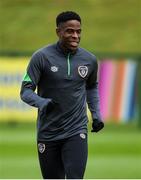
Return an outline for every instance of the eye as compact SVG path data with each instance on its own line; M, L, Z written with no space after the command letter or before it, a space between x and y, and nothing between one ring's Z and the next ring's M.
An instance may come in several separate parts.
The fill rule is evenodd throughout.
M81 33L81 29L79 29L78 31L77 29L77 34L80 34Z
M67 29L67 33L72 34L73 32L73 30L71 29Z

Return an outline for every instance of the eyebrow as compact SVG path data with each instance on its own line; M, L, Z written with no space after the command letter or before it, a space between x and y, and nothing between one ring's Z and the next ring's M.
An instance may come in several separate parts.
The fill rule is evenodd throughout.
M81 30L81 28L76 29L71 27L65 27L67 28L63 28L67 30L67 29L76 30Z

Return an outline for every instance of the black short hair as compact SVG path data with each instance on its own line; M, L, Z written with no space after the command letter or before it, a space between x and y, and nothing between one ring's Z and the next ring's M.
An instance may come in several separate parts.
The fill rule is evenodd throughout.
M75 12L71 11L65 11L67 12L63 12L59 14L56 18L56 23L57 27L62 23L67 21L70 20L76 20L80 22L81 25L81 19L79 15Z

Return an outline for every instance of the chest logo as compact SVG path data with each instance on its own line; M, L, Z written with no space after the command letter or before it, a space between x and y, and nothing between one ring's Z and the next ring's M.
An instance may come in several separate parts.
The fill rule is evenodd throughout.
M43 153L45 150L45 144L41 143L38 143L38 149L40 153Z
M51 66L51 71L53 72L57 72L58 71L58 67L54 66Z
M84 78L85 77L87 76L88 72L88 67L86 66L79 66L78 68L78 72L80 76Z

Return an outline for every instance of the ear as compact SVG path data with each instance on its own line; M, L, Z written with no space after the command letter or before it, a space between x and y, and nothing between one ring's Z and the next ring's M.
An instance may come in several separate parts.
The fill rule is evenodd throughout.
M60 28L57 27L56 29L56 33L59 38L60 36Z

